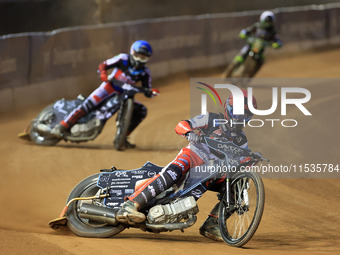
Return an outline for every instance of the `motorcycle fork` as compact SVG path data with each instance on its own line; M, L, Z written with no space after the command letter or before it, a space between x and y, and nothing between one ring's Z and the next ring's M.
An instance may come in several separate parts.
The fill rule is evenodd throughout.
M225 199L227 201L225 201L227 206L225 207L228 209L230 209L230 174L228 170L227 173L225 185L226 192L224 197L221 199Z
M122 117L124 105L125 103L126 102L122 100L120 103L120 105L116 120L116 121L117 127Z
M227 209L230 209L230 203L231 199L230 192L231 194L230 190L231 188L230 183L231 179L230 181L231 174L230 171L227 171L226 174L225 184L221 191L220 190L219 198L220 202L223 202L226 206Z

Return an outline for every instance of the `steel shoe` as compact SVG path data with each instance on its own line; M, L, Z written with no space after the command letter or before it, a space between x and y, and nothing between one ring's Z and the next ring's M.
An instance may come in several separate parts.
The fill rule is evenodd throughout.
M220 232L218 224L218 218L210 216L208 216L208 217L199 230L200 234L206 237L215 241L223 241L223 239Z
M56 137L58 138L62 138L63 137L63 133L66 129L63 125L59 124L57 124L57 126L56 124L52 130L51 129L51 134Z
M117 213L116 218L119 222L124 223L132 224L135 223L140 223L145 221L146 220L146 216L142 213L137 210L137 204L129 200L124 203L121 208Z

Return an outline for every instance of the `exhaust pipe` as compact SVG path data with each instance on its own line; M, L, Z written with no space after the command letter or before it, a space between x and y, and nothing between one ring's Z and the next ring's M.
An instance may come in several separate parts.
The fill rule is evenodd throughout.
M107 224L115 226L119 224L119 223L116 219L116 214L117 210L110 208L98 206L91 204L87 203L83 203L78 210L78 215L82 218L91 220L98 223Z

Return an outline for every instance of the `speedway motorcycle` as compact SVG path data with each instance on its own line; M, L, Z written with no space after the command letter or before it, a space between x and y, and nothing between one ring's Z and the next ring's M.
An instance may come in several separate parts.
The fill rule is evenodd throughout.
M39 145L54 146L61 140L79 143L80 142L86 142L90 140L94 140L101 132L107 120L113 116L118 111L116 122L116 136L114 142L114 146L116 150L121 150L124 148L127 135L133 112L134 104L134 97L136 93L143 93L147 90L142 87L135 87L125 83L122 87L115 87L116 90L121 92L121 93L107 99L102 102L98 108L83 117L69 130L64 132L62 138L58 138L51 134L53 127L66 117L70 112L82 103L86 99L81 95L73 100L60 99L53 104L48 106L40 112L36 118L32 120L23 133L18 134L18 137L31 141ZM158 95L159 91L155 89L152 90L153 95Z
M207 190L217 191L219 200L219 226L224 242L231 246L240 247L246 244L252 237L256 231L261 219L264 207L265 195L263 183L259 175L250 171L242 171L265 159L258 153L252 153L249 149L241 148L233 143L204 137L203 142L221 155L220 159L212 161L205 165L190 169L180 183L165 191L152 200L143 212L147 217L145 222L139 223L124 224L116 221L116 214L124 201L124 198L134 193L135 189L160 172L163 168L150 162L145 163L141 168L130 170L119 170L114 167L107 169L88 177L77 184L68 197L66 205L58 218L50 222L49 226L54 230L68 228L77 235L83 237L110 237L116 235L125 229L131 227L155 233L177 230L181 231L194 225L197 219L196 215L199 210L196 202ZM240 166L239 161L243 156L247 156L251 159ZM215 182L221 183L216 190Z
M268 45L268 42L260 38L254 37L247 37L247 43L251 46L246 57L242 63L237 63L233 62L229 64L223 73L221 78L250 78L254 77L259 70L263 64L265 59L264 54L265 49Z

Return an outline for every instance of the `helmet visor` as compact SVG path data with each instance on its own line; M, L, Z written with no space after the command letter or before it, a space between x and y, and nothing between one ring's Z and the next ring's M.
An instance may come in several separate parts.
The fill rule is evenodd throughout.
M268 16L267 17L266 16L262 22L262 24L266 27L268 27L273 26L274 22L273 18L274 17Z
M252 118L253 114L249 113L245 113L244 115L232 115L233 119L239 121L243 122L243 121L247 122Z
M149 57L140 53L133 51L132 54L133 59L136 61L143 62L141 63L146 63L148 61Z
M273 17L271 16L267 16L266 18L265 16L264 22L267 23L273 23Z
M229 114L234 121L238 121L243 122L243 121L248 122L253 116L253 115L249 110L245 110L245 113L241 115L242 114L233 114L233 109L232 107L228 105L227 109L228 109Z

